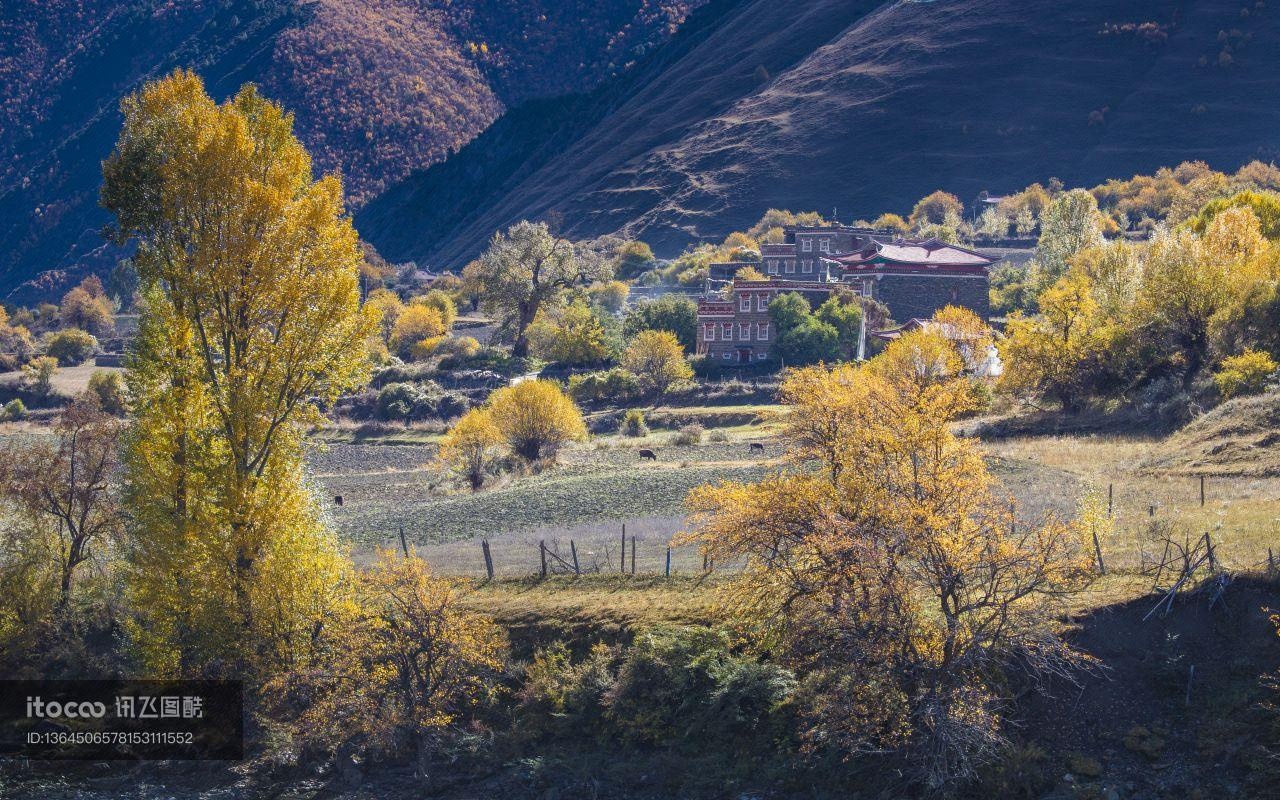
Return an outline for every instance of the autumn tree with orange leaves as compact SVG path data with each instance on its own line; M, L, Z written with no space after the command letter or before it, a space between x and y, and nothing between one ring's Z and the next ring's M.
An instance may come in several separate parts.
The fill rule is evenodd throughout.
M691 528L677 542L698 545L718 563L746 559L747 569L729 588L730 603L761 644L779 653L807 682L804 726L809 742L850 753L891 750L908 754L931 786L969 775L1001 745L999 668L1018 663L1037 677L1068 675L1086 659L1057 638L1052 623L1057 598L1085 583L1091 573L1079 526L1048 518L1035 525L1016 518L1015 508L986 467L976 443L954 436L948 424L973 406L961 354L943 335L923 330L906 334L865 365L814 366L789 372L781 396L792 409L786 434L790 467L758 483L726 483L698 488L690 496Z

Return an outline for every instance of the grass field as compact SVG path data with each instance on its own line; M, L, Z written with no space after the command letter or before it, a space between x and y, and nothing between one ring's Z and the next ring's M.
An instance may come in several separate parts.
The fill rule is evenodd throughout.
M51 380L51 384L55 392L69 396L80 394L87 388L90 377L96 372L123 372L122 368L97 366L90 362L72 367L59 368L54 374ZM23 379L24 374L21 370L0 373L0 384L13 384Z

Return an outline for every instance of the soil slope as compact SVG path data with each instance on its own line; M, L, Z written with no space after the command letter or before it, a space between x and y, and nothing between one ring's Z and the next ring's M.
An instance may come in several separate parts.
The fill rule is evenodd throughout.
M845 221L909 207L914 200L940 186L968 199L984 189L1006 192L1052 176L1083 185L1201 158L1220 169L1275 155L1280 105L1280 11L1242 0L946 0L879 3L854 0L718 0L696 13L679 35L632 73L586 97L518 108L444 164L411 176L368 207L356 220L361 230L388 258L456 268L474 256L494 230L521 218L549 218L567 235L586 236L622 230L647 240L668 256L690 240L718 237L751 224L769 206L819 210Z

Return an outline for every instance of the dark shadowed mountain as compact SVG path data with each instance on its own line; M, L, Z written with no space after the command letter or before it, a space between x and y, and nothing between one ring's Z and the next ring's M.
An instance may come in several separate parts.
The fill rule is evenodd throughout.
M120 98L146 80L180 66L197 69L217 98L227 96L245 81L254 81L296 113L297 129L322 170L341 169L352 205L358 205L415 169L443 160L499 118L507 107L538 97L590 90L603 79L620 74L676 30L695 0L204 0L6 0L0 7L0 286L7 290L41 272L50 289L60 281L59 269L103 268L116 254L105 251L98 231L107 219L97 206L100 161L108 154L118 131Z
M1259 0L906 0L884 3L849 0L716 0L692 15L678 35L626 74L589 94L523 105L508 113L448 161L408 177L361 210L356 224L387 258L456 268L477 254L493 231L521 218L548 218L570 237L625 231L670 254L692 239L717 238L753 223L769 206L819 210L845 221L909 208L914 200L939 187L970 199L981 190L1010 191L1055 175L1076 186L1198 158L1227 170L1251 159L1274 160L1280 139L1280 11Z

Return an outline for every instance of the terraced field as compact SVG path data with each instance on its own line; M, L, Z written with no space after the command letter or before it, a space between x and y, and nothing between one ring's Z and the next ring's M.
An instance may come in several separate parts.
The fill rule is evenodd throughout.
M514 478L503 484L475 494L449 487L432 465L433 446L383 446L333 445L312 459L313 470L329 494L343 496L343 506L332 508L332 518L342 533L359 546L396 542L401 525L410 543L426 545L476 537L598 522L611 524L632 519L680 516L684 496L695 486L720 480L759 480L782 453L778 444L767 445L763 454L750 452L745 442L688 446L646 444L658 455L657 461L641 461L635 447L582 447L563 452L558 467L538 474Z

